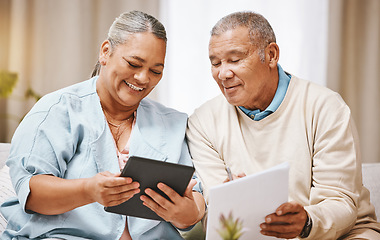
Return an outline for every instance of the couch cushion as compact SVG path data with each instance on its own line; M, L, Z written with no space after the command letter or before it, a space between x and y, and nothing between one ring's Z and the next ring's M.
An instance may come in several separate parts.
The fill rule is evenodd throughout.
M370 192L370 196L372 204L375 206L375 209L378 221L380 220L380 163L365 163L361 166L363 166L362 170L363 176L363 184Z

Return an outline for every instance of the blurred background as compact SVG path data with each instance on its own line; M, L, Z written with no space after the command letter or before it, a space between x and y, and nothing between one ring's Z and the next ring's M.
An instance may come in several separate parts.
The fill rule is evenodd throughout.
M235 11L250 10L260 13L266 17L274 29L280 49L280 63L284 70L297 76L326 86L340 93L350 107L357 126L361 142L363 162L380 162L380 128L378 123L380 119L380 19L380 0L233 0L81 0L0 0L0 142L10 142L13 134L21 119L30 109L39 97L56 90L88 79L96 62L101 43L106 39L109 26L120 13L132 10L144 11L156 17L165 25L168 36L168 47L163 79L149 97L169 106L190 114L201 104L219 94L219 90L211 76L208 54L209 33L213 25L222 17Z

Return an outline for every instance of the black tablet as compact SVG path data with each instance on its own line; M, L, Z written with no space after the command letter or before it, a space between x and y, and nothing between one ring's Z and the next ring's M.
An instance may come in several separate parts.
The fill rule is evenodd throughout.
M161 182L167 185L177 192L178 194L183 195L189 182L190 182L194 172L194 167L183 165L160 161L149 159L133 156L131 156L127 162L122 172L121 176L126 177L131 177L135 181L140 182L140 192L127 201L119 205L109 207L105 207L105 211L130 216L163 221L163 219L147 207L143 205L143 203L140 199L141 193L142 195L147 187L159 193L166 198L169 199L164 193L157 188L157 184Z

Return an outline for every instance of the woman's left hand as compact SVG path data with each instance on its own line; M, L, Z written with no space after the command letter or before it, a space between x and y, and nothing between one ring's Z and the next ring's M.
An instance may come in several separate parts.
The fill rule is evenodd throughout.
M145 192L148 196L143 195L139 198L143 201L143 204L149 208L166 221L170 222L178 228L183 229L192 226L203 218L205 210L205 202L203 197L200 193L191 191L197 182L193 179L192 179L189 184L183 196L181 196L171 188L163 183L160 183L156 186L170 198L170 200L168 200L156 192L151 189L147 188Z

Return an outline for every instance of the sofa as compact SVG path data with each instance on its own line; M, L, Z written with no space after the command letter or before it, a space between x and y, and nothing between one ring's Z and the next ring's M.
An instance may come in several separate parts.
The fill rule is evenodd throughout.
M6 143L0 143L0 204L1 204L7 199L12 196L16 196L16 195L13 189L9 175L9 169L5 164L5 162L8 156L10 148L10 144ZM6 221L2 215L0 213L0 233L5 229L6 225Z
M371 202L375 205L376 213L380 220L380 163L366 163L362 165L363 167L363 184L370 190L371 196ZM4 164L9 154L10 147L10 143L0 143L0 204L10 197L16 195L13 189L9 175L9 168ZM197 227L191 231L184 234L185 239L189 240L192 239L200 239L204 237L200 223ZM0 213L0 235L6 226L6 221Z

